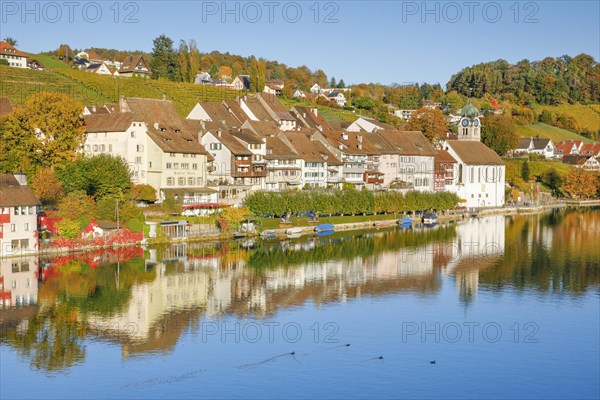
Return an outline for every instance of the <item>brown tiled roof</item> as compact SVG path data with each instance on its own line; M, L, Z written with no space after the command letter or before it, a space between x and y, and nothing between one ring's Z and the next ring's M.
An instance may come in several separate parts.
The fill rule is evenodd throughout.
M262 144L263 142L261 138L252 131L248 129L242 129L240 130L231 130L230 132L237 138L247 143L252 144Z
M319 115L315 115L309 108L296 106L292 108L292 112L296 117L299 120L308 128L317 129L320 127L324 130L331 130L333 129L329 123L325 119Z
M591 156L571 155L565 155L562 159L563 163L571 165L583 165L590 157Z
M463 163L477 165L504 165L504 163L497 153L479 141L466 141L456 140L456 141L447 141L448 146L453 149Z
M291 148L278 137L267 137L266 140L267 156L266 154L265 159L271 160L276 159L297 159L301 158L297 152Z
M3 41L0 41L0 54L15 56L27 58L27 54L24 53L20 51L5 41L1 40Z
M13 107L12 104L8 98L4 97L0 97L0 117L2 117L6 115L11 113L13 111Z
M10 174L0 174L0 206L3 207L26 206L32 206L40 204L39 201L32 190L27 186L21 186L15 177Z
M255 121L247 120L243 126L251 130L260 136L274 136L278 135L281 131L277 125L272 121Z
M379 132L382 131L378 131L371 133L362 135L371 143L372 147L375 147L380 154L398 154L398 151L395 146L391 145Z
M105 60L101 57L96 53L92 50L85 50L85 54L86 52L88 55L88 60Z
M249 119L248 117L242 109L238 102L235 100L225 100L221 103L227 108L228 112L232 113L239 121L243 123L245 121Z
M302 159L307 162L321 162L326 161L330 165L342 165L341 161L334 156L322 143L316 140L312 140L307 135L300 133L287 131L282 134L288 139L292 146Z
M151 71L149 66L145 59L142 55L131 55L126 57L122 63L120 70L119 68L119 73L136 72L135 68L141 61L145 65L148 70L147 74ZM138 71L141 72L146 72L144 71Z
M367 133L348 132L338 131L323 131L322 133L325 137L331 146L347 154L361 154L370 155L379 154L378 150L366 139ZM343 145L341 149L339 148L340 144Z
M595 143L593 144L589 143L587 144L583 144L580 151L580 154L585 155L592 156L596 156L600 155L600 143Z
M203 146L198 142L197 133L192 131L189 127L178 114L172 101L166 100L135 98L129 98L126 100L129 108L133 114L133 120L146 123L148 135L164 152L174 153L195 154L201 154L208 155Z
M84 116L84 120L86 125L86 133L105 132L125 132L133 124L133 114L130 112L121 113L120 111L115 113L98 113Z
M218 133L211 130L208 130L211 134L221 142L232 154L237 155L251 155L253 154L248 148L229 132L221 131L220 137Z
M218 104L202 102L203 103L199 103L209 116L211 120L217 122L221 122L225 124L230 127L239 127L243 121L240 121L233 113L229 112L227 107L223 104Z
M448 151L444 150L436 150L435 153L434 159L436 164L449 163L457 163L457 162Z
M246 96L243 100L246 104L252 113L258 120L263 121L273 121L272 117L258 99L250 96Z
M434 156L435 152L434 148L427 138L419 131L408 131L386 130L381 130L377 132L386 139L390 144L396 148L397 154L401 155L418 156Z

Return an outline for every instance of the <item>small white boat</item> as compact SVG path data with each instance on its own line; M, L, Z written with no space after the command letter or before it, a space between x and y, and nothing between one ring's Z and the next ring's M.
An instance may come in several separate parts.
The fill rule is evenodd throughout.
M431 214L426 214L423 218L422 222L425 224L433 224L437 223L437 215L435 214L429 213Z
M293 228L289 228L285 230L286 235L294 235L302 233L302 228L298 227L291 227Z

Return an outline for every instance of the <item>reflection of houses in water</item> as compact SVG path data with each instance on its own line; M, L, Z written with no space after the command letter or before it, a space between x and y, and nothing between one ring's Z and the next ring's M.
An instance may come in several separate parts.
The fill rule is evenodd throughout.
M37 277L38 275L38 258L32 256L17 258L7 258L1 257L0 262L0 308L18 307L25 306L37 303L38 287Z
M473 299L478 291L479 279L479 272L493 266L505 252L505 239L506 217L502 215L492 215L479 218L471 218L456 226L457 238L452 247L447 250L452 252L454 257L449 257L443 273L447 275L451 274L455 276L456 287L459 298L467 302Z

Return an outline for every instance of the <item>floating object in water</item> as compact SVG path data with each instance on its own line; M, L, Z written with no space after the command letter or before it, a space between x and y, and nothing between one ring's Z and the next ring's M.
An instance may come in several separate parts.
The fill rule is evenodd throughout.
M333 231L334 229L334 225L329 223L325 223L323 224L317 225L314 229L315 232L320 232Z
M411 225L413 224L413 220L410 218L405 217L400 219L396 222L400 225Z
M438 219L437 215L433 213L427 213L429 214L425 214L422 221L425 224L433 224L437 223L437 219Z
M265 364L278 358L284 357L286 356L290 356L294 357L296 351L292 351L294 352L281 354L267 359L260 362L242 365L237 368L248 368Z
M431 363L429 364L436 364L436 361L434 360L429 362Z

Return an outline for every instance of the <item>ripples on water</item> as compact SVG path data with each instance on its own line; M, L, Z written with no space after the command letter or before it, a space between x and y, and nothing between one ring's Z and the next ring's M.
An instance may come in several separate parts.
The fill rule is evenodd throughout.
M278 241L251 240L96 253L51 259L2 260L1 268L7 305L2 309L0 397L111 397L285 397L386 398L395 397L540 398L598 398L599 390L600 209L591 209L512 217L495 216L469 220L459 224L408 230L391 229L338 233L325 237Z

